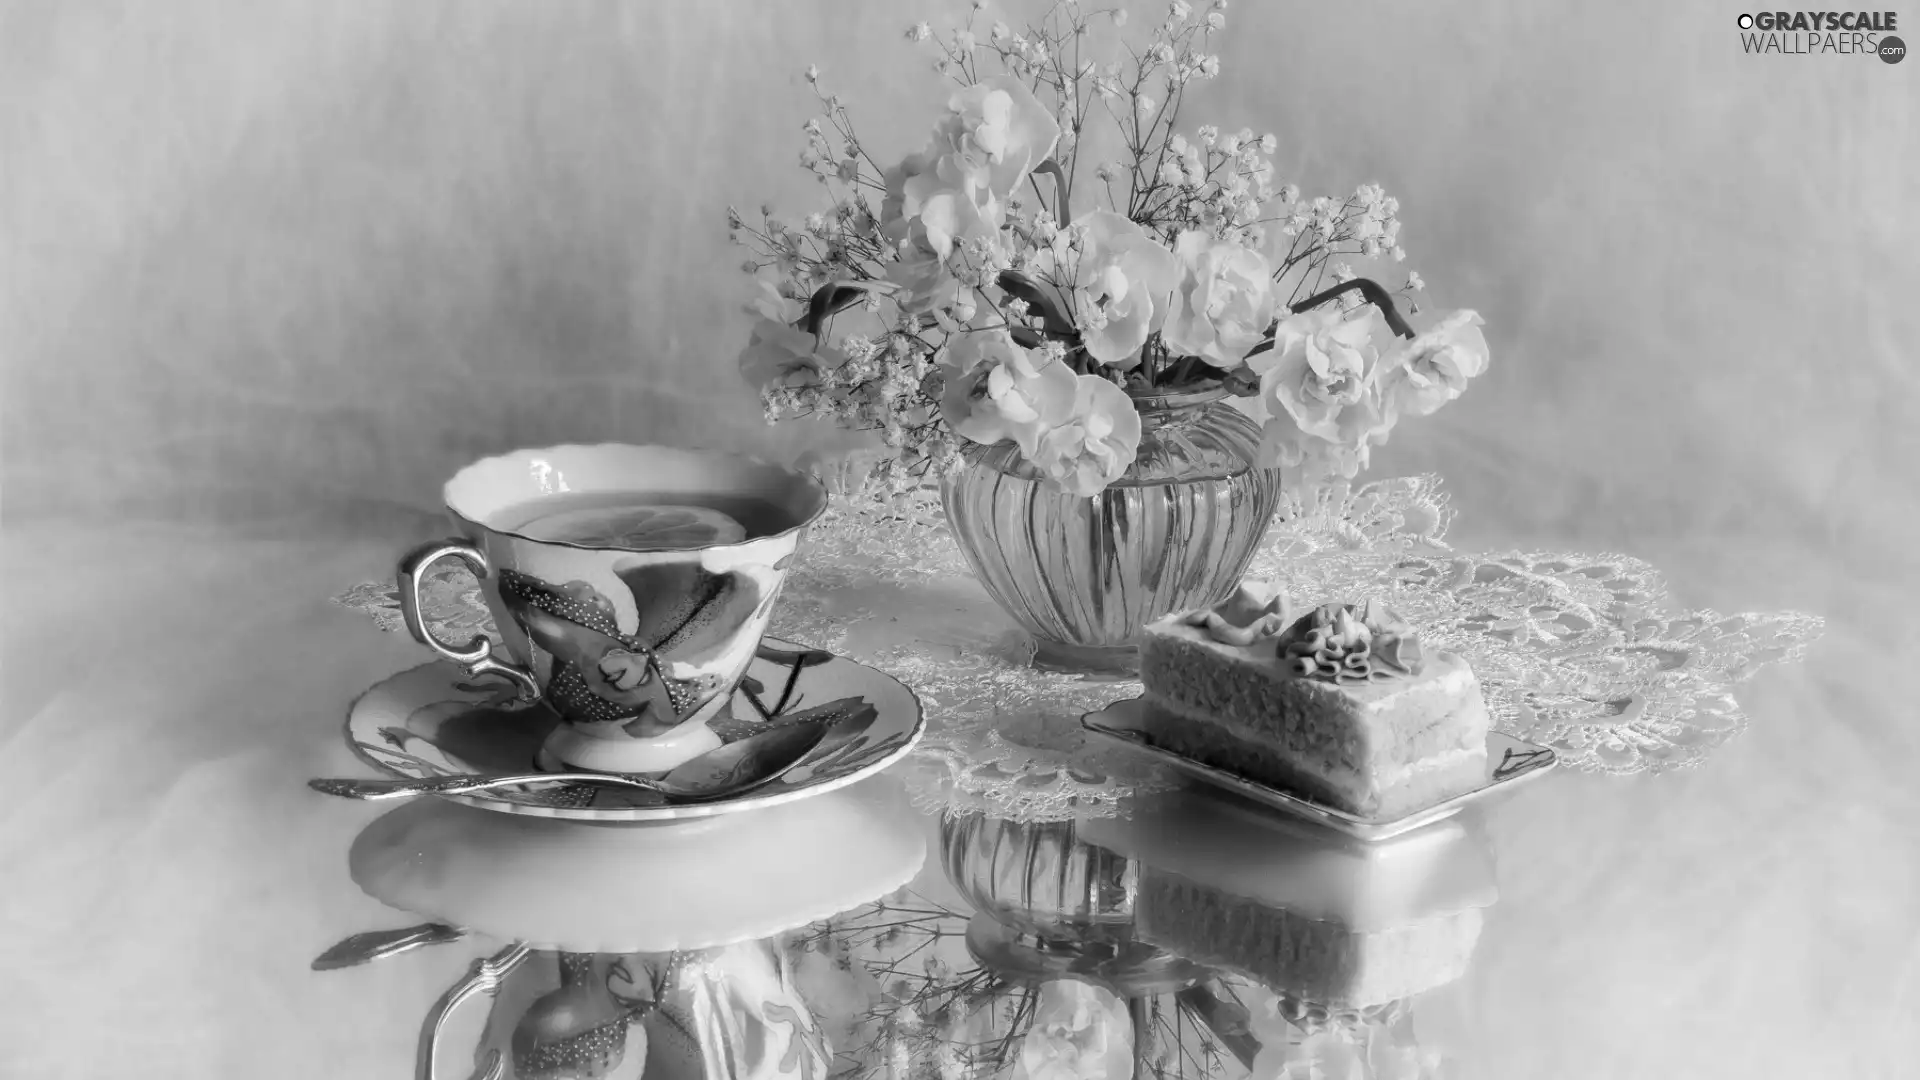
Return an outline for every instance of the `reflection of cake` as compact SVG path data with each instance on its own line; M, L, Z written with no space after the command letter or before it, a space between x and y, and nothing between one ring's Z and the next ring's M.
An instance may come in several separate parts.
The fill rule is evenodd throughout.
M1481 835L1458 818L1382 843L1362 845L1210 794L1186 792L1163 797L1126 820L1089 824L1086 839L1137 860L1136 928L1139 939L1206 966L1239 972L1282 994L1341 1009L1364 1009L1404 999L1456 980L1466 972L1482 926L1482 911L1498 899L1490 858Z
M1358 816L1384 820L1412 813L1483 784L1489 719L1476 678L1462 658L1444 651L1425 656L1411 628L1377 601L1359 607L1329 603L1288 624L1283 599L1267 600L1246 588L1216 609L1174 614L1145 627L1140 670L1150 704L1145 732L1158 746L1261 783L1288 789Z

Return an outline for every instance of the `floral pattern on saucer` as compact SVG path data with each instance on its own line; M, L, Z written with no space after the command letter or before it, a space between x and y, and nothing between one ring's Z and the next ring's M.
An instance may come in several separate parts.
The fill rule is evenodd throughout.
M763 642L730 702L730 710L709 723L726 743L776 725L819 722L841 727L780 779L736 798L712 803L672 805L653 792L589 784L544 784L446 797L451 800L502 812L599 821L642 821L693 818L773 805L834 790L880 771L910 751L925 728L919 704L908 688L880 672L828 652L768 639ZM437 661L395 675L368 690L352 705L345 730L348 744L358 757L384 772L411 780L539 769L535 758L558 719L547 706L519 701L511 684L466 678L454 665Z

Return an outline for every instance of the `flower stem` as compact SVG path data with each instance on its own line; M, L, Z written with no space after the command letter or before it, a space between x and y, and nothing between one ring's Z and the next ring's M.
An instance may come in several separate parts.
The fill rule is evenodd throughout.
M1194 356L1185 356L1174 362L1166 371L1164 377L1157 381L1160 385L1169 386L1177 386L1189 379L1200 362L1199 358Z
M1031 170L1035 174L1049 173L1054 177L1056 190L1055 211L1056 222L1063 227L1072 221L1069 205L1069 180L1057 161L1050 158Z
M1292 313L1299 313L1310 310L1351 291L1359 290L1365 299L1380 310L1390 329L1398 336L1410 339L1416 336L1415 332L1399 313L1391 294L1373 280L1362 278L1354 278L1310 296L1289 308Z

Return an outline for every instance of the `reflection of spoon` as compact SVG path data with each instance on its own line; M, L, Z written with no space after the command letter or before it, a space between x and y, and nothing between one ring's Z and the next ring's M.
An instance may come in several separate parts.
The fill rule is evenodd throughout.
M353 935L336 944L314 960L311 966L314 971L338 970L405 953L423 947L456 941L467 935L464 929L436 923L427 924L396 930L374 931Z
M790 722L725 745L691 759L657 779L602 773L524 773L484 776L459 776L420 780L314 779L308 786L327 794L367 801L392 800L426 794L452 795L503 787L560 782L598 784L636 788L656 792L671 801L694 802L729 797L773 781L797 764L823 740L831 724Z

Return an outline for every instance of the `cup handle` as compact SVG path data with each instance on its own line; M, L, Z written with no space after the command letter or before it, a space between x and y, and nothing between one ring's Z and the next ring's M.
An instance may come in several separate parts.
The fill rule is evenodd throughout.
M517 665L493 659L491 644L484 635L476 635L464 647L456 648L436 639L422 617L420 587L433 563L446 558L459 558L475 576L484 579L490 571L486 556L475 546L460 540L442 540L422 545L402 559L398 568L398 590L404 622L412 637L441 656L459 665L468 676L500 675L514 683L524 699L539 700L539 686L531 672Z
M442 1029L451 1015L466 1001L478 995L495 996L508 976L533 954L532 947L519 942L490 957L475 960L464 978L445 993L427 1014L417 1046L415 1080L434 1080L438 1046ZM500 1080L505 1071L506 1062L497 1048L476 1069L471 1080Z

